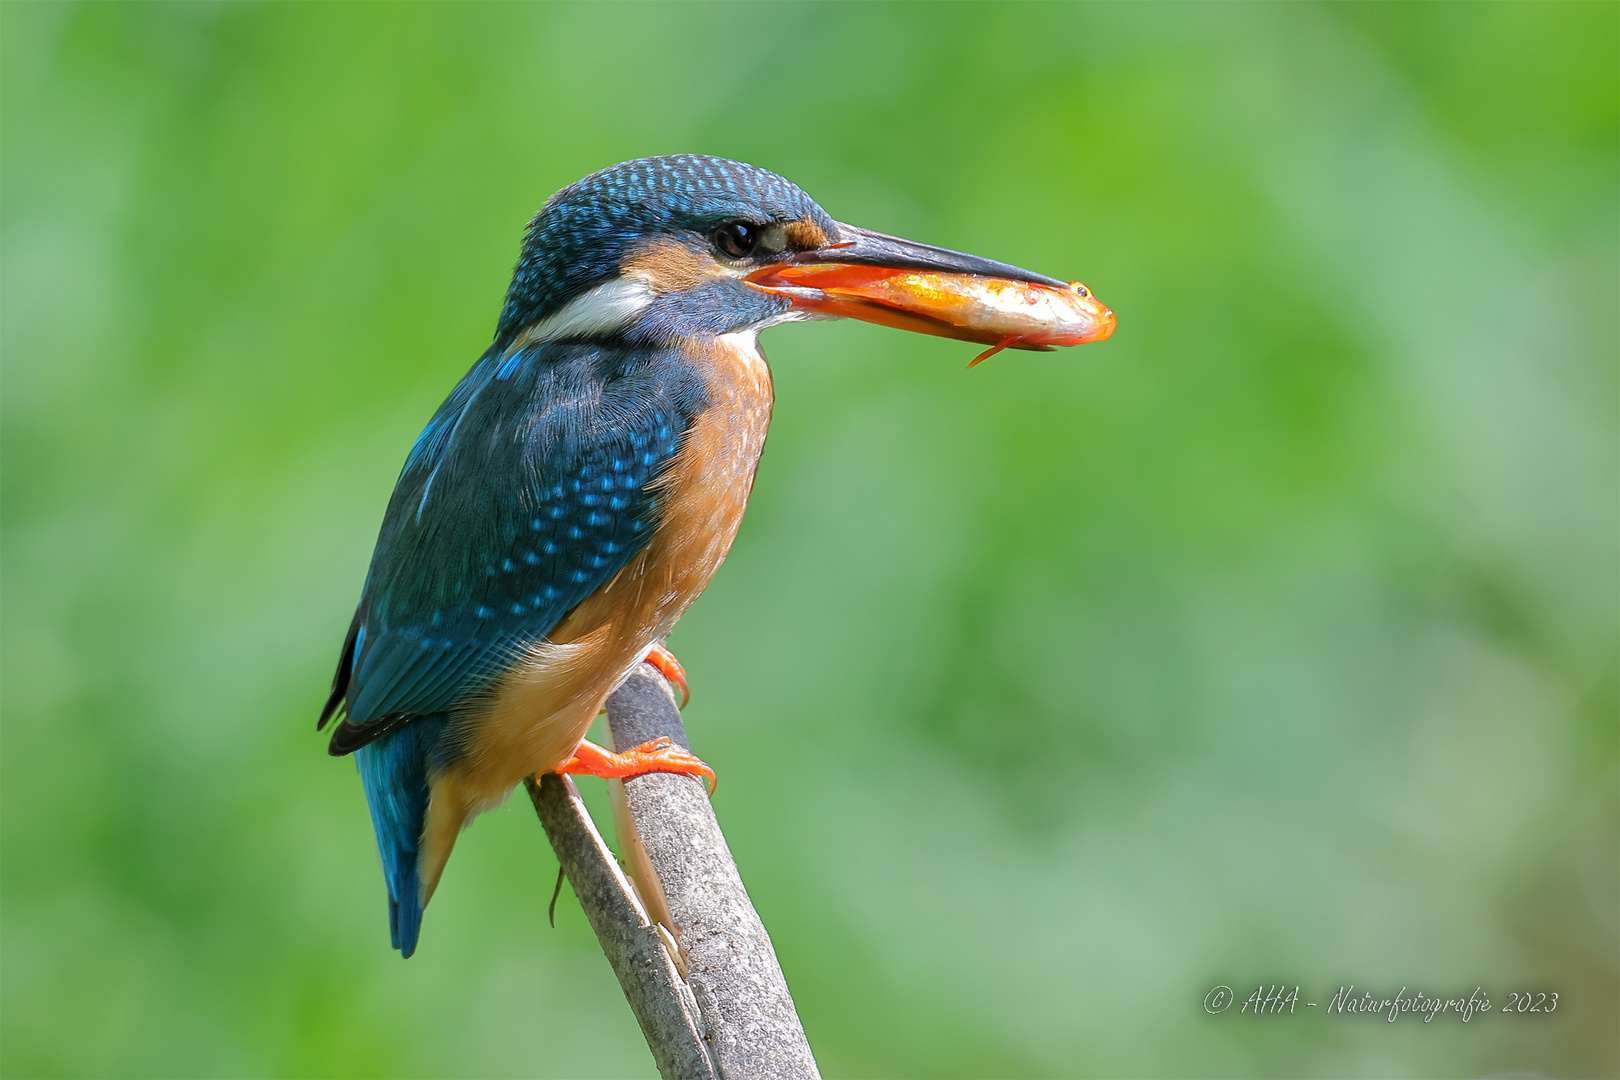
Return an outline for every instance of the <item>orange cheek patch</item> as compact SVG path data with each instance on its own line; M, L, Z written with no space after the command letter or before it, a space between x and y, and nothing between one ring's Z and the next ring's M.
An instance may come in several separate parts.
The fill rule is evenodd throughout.
M808 218L783 224L783 230L791 246L803 250L817 249L826 245L831 239L822 227Z
M648 282L656 292L664 293L688 291L711 280L718 275L718 267L713 257L704 252L695 252L687 245L669 237L652 237L642 242L633 257L624 264L622 273L639 277Z

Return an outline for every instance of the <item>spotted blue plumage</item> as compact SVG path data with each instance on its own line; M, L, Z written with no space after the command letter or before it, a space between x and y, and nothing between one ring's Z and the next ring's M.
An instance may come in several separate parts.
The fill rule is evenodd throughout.
M492 351L473 368L430 422L411 451L388 508L356 620L349 678L344 691L346 719L334 736L334 749L346 750L405 718L450 709L478 692L519 649L541 637L642 548L657 523L658 501L648 486L673 456L692 417L704 405L702 384L683 361L668 351L612 349L583 343L551 343L530 347L513 373L499 379L504 359Z

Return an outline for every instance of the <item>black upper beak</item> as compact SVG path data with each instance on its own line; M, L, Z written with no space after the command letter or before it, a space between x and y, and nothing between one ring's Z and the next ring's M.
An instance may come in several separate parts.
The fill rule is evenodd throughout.
M838 241L814 250L798 253L782 261L787 264L839 263L898 269L911 269L1013 280L1066 289L1066 282L1009 264L839 223L840 236Z

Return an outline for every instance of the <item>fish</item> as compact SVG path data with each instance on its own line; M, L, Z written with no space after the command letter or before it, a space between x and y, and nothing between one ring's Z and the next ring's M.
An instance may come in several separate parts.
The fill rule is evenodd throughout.
M1076 281L1060 286L1015 279L844 263L777 263L744 278L754 287L792 297L796 308L829 317L850 317L903 329L992 345L967 366L972 367L1003 349L1045 350L1106 340L1117 326L1115 313L1095 297L1084 283Z

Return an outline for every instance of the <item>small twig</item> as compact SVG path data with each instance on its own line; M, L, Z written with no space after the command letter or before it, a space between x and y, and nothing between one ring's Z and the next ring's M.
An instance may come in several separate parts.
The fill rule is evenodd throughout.
M565 871L617 975L664 1077L764 1078L768 1080L819 1080L819 1073L768 936L749 899L699 778L654 772L619 783L611 781L620 846L638 888L634 892L595 829L571 782L551 774L529 790ZM642 664L606 702L614 747L625 748L663 736L690 750L672 692L659 672Z
M531 777L526 785L562 867L580 901L642 1029L660 1073L667 1080L718 1080L699 1029L687 990L656 927L652 924L592 821L570 778L547 773L538 784Z
M558 873L554 887L554 891L548 907L548 925L555 930L555 910L557 902L560 896L560 892L566 876L560 863Z

